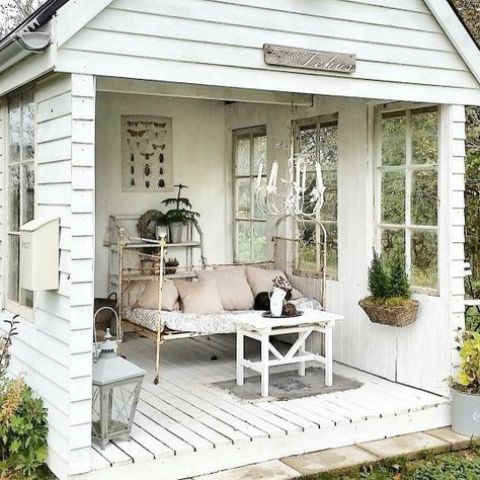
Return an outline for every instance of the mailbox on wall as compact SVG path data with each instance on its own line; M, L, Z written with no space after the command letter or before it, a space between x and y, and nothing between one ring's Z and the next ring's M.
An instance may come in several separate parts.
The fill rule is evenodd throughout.
M25 224L20 229L20 286L25 289L33 291L46 290L55 290L59 288L59 218L37 218Z

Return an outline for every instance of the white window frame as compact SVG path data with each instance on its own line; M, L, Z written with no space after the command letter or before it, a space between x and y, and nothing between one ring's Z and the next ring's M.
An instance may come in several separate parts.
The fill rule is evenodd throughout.
M317 131L317 139L318 141L321 127L337 125L337 143L338 141L338 113L333 114L319 115L312 117L294 120L294 149L295 153L299 153L300 131L301 127L315 127ZM337 238L337 259L335 271L335 275L328 271L328 259L327 261L327 268L326 277L328 280L339 281L339 256L338 227L339 223L338 218L338 176L339 172L338 165L338 142L337 144L337 163L335 168L326 168L322 165L322 172L331 171L336 171L337 177L337 211L336 220L323 220L321 217L321 210L318 215L316 222L312 220L311 223L316 225L316 241L319 243L323 241L323 233L317 222L320 222L326 227L331 226L336 226ZM299 267L298 245L296 245L294 260L294 268L295 274L300 275L304 274L317 276L321 275L321 270L323 263L321 259L321 255L317 252L317 271L304 270ZM317 143L316 155L318 160L320 150ZM298 235L298 224L296 221L295 230ZM327 259L329 254L327 245L326 253ZM302 220L303 223L308 223L308 220ZM328 246L328 231L327 233L327 244Z
M439 168L441 120L440 109L438 105L430 104L414 105L401 103L397 105L385 106L375 108L375 203L376 247L377 251L382 251L382 230L405 231L405 268L410 280L412 292L435 296L439 295L439 224L441 211L440 206L440 184L441 180ZM437 172L437 225L414 225L411 220L411 202L413 173L420 170L433 170ZM426 110L428 109L437 110L437 151L438 155L436 164L416 164L412 162L412 140L411 117L412 111ZM411 250L412 244L412 235L414 231L435 232L437 240L437 264L436 268L437 278L437 284L434 288L414 285L412 281L412 254ZM382 166L382 115L386 113L400 113L405 112L406 124L406 156L404 165L394 166ZM405 173L405 224L382 223L382 175L383 171L401 171Z
M19 229L22 225L23 207L23 186L24 178L22 174L22 167L29 164L33 166L36 173L36 157L35 152L32 160L23 160L22 147L20 151L21 158L19 162L10 163L10 127L9 104L8 99L12 96L16 96L20 97L21 136L23 131L23 118L22 114L23 100L24 95L30 92L34 96L34 87L29 87L16 92L7 98L6 107L6 152L4 166L5 175L4 184L5 205L6 205L4 223L6 227L4 255L6 260L4 266L4 296L6 309L11 313L18 314L21 318L32 321L34 320L35 300L35 294L33 294L33 306L31 307L24 305L9 298L9 287L11 267L9 251L10 243L9 238L15 236L19 237L19 231L10 230L10 169L13 166L20 166L20 171L19 195L20 203L19 207L20 215L20 220ZM34 212L36 208L36 179L35 177L34 192ZM35 124L34 145L36 151L36 126ZM36 122L36 114L34 114L34 122ZM16 266L20 271L20 264ZM20 294L20 284L19 287L19 296Z
M250 171L249 175L238 175L236 161L238 139L250 137L250 161L254 157L254 143L253 138L263 136L267 137L267 129L266 125L259 125L259 126L237 129L232 131L233 184L233 259L234 263L245 263L254 262L253 239L254 224L258 223L267 224L267 218L256 218L253 216L255 201L255 183L258 175L254 172L252 160L250 162ZM237 179L250 179L250 198L251 214L249 218L241 218L237 217ZM238 242L237 227L239 222L250 224L250 255L249 262L238 258ZM267 170L266 165L263 166L262 178L266 181L267 175ZM263 261L268 261L268 245L267 245L266 257Z

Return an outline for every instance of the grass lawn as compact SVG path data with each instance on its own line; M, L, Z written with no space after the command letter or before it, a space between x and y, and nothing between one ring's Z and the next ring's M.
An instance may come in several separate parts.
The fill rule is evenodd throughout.
M409 460L403 457L389 460L376 465L334 473L328 473L304 477L304 480L419 480L480 480L480 448L476 446L469 450L436 455L427 453L417 460Z

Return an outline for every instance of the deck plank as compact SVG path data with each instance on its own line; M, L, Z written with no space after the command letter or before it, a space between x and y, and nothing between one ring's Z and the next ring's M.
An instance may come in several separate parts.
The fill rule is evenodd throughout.
M118 466L127 464L132 463L132 458L112 443L108 443L104 449L101 448L98 442L94 441L92 445L94 450L95 450L102 456L107 459L111 466Z

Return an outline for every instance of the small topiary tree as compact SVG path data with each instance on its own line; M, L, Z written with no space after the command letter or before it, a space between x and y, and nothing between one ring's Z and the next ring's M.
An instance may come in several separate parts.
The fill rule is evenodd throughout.
M381 256L377 254L377 252L373 249L373 257L371 265L368 272L369 278L368 285L369 283L369 289L373 297L379 299L384 299L388 297L389 285L389 279L382 260Z
M410 286L408 277L405 268L405 264L404 259L397 255L393 259L390 268L390 278L388 283L389 287L388 297L410 298L411 294Z

